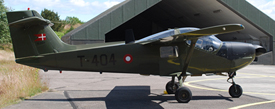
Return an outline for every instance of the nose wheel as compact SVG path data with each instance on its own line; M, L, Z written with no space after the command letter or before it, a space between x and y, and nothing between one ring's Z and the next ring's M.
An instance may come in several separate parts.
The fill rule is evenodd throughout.
M229 93L232 98L238 98L242 95L243 91L241 86L237 84L236 85L233 78L236 76L236 72L231 72L227 74L229 74L229 77L227 81L232 84L229 89ZM232 80L231 82L229 81Z
M233 85L229 88L229 93L232 98L238 98L242 95L243 91L241 86L237 84Z

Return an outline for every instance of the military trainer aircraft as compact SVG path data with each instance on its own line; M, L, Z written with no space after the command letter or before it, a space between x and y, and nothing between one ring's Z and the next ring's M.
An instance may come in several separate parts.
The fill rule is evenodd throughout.
M171 76L173 79L166 84L166 91L170 94L174 94L177 101L181 103L188 103L192 98L192 92L186 87L181 86L187 76L199 76L210 73L218 75L222 74L223 72L228 73L230 82L232 85L229 89L229 94L233 97L240 97L242 94L242 89L240 85L235 84L233 79L236 74L236 71L250 64L256 56L266 52L264 48L260 46L255 46L251 44L236 42L222 42L214 35L244 30L244 26L240 24L229 24L210 27L200 29L198 28L184 28L172 29L151 35L142 39L135 41L133 30L125 30L126 41L120 42L102 43L86 45L78 45L76 46L63 43L54 32L51 27L52 23L40 16L40 14L33 10L26 10L28 11L7 12L10 31L16 59L16 62L22 64L42 69L45 71L52 70L57 70L86 71L100 72L129 73L133 73L145 75L150 75ZM176 81L176 76L178 80Z

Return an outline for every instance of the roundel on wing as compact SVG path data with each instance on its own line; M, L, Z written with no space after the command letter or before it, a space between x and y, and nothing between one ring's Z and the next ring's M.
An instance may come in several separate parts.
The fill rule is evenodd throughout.
M124 62L128 64L130 64L133 60L133 58L131 54L126 54L123 59L124 59Z

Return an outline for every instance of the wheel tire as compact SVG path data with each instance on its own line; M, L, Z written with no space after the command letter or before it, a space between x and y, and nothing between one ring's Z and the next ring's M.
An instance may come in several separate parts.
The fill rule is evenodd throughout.
M166 90L168 94L175 94L175 93L179 87L179 84L175 82L174 83L173 85L172 82L173 81L169 81L166 85Z
M243 91L241 86L237 84L233 85L231 85L229 89L229 93L232 98L238 98L242 95Z
M175 96L176 100L180 103L188 103L192 98L192 93L189 88L185 87L182 87L180 88L176 91Z

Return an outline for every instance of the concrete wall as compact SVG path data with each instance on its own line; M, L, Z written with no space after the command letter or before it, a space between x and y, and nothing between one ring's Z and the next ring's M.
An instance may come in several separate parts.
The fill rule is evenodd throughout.
M256 58L258 58L257 61L254 61L253 64L258 64L269 65L273 64L273 52L272 51L267 53L266 53L258 57Z
M245 19L249 20L249 21L265 31L266 32L272 36L273 36L273 40L275 40L275 28L274 30L275 25L274 20L252 5L245 0L220 0L227 5L235 11L242 15Z

